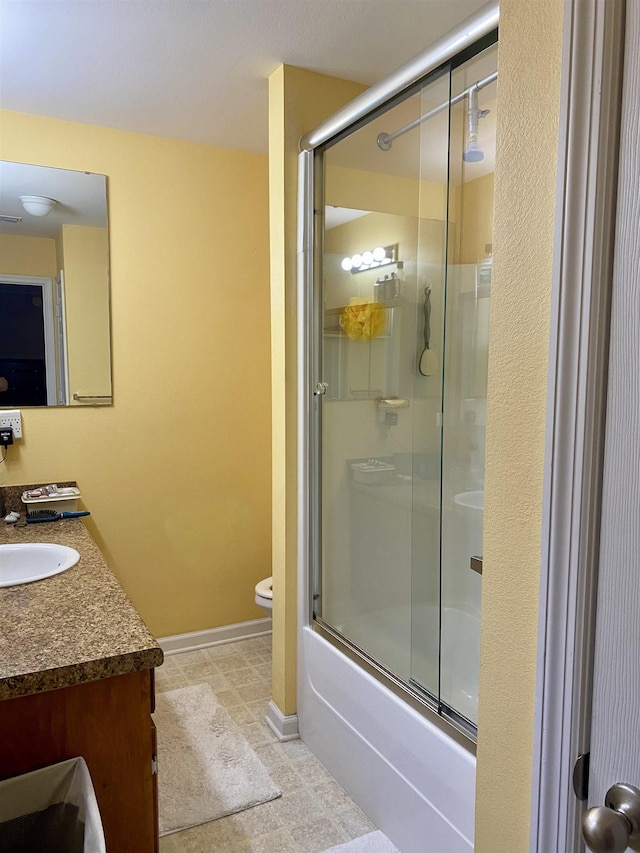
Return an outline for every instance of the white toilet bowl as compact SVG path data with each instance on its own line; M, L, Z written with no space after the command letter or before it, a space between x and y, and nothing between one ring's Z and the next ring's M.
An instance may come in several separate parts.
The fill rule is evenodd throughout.
M267 616L271 617L272 613L272 576L270 576L257 583L255 587L255 602L263 611Z

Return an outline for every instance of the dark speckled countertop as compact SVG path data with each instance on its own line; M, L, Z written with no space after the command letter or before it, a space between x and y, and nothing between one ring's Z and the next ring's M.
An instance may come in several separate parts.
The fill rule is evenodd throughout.
M46 691L159 666L163 659L163 653L106 563L80 518L17 527L0 521L0 544L26 542L50 542L74 547L80 554L80 562L63 573L46 579L14 587L0 588L0 700Z

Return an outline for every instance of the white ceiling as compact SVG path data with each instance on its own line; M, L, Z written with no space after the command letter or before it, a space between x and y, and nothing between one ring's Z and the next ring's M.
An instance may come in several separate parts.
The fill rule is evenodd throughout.
M22 221L17 223L0 222L0 234L46 238L55 238L62 224L101 227L107 227L107 201L105 176L91 173L0 161L0 215L5 215L22 217ZM56 205L47 216L33 216L26 212L18 198L23 195L43 196L55 200Z
M382 79L480 7L486 0L0 0L0 108L257 152L267 152L268 76L282 62L322 73L370 84Z

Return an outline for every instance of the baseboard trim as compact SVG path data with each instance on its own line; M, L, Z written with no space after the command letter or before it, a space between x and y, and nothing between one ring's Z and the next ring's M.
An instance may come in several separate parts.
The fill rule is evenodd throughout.
M276 736L280 742L285 742L299 739L298 720L297 714L289 715L284 715L272 699L268 705L268 711L265 719L268 726Z
M270 634L272 629L272 619L264 618L199 631L169 636L158 639L158 643L166 656L205 648L245 639L253 638Z

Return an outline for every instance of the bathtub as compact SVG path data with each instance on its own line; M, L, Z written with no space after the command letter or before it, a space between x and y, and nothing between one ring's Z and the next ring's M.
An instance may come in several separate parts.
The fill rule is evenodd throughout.
M475 757L307 625L299 630L298 679L298 721L301 738L369 817L403 853L473 853L475 782Z

